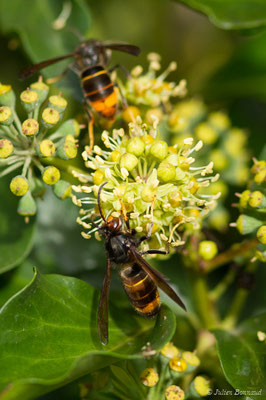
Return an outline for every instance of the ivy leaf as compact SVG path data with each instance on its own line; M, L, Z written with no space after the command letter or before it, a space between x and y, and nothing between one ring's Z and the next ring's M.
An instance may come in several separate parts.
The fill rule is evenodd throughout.
M252 29L261 27L266 25L266 4L264 0L179 0L183 3L194 9L207 15L213 24L223 29Z
M161 348L165 343L171 339L175 329L175 316L166 306L162 307L153 330L154 322L146 320L130 313L110 307L109 332L109 343L107 347L100 344L97 331L97 309L99 297L99 292L91 286L75 278L65 277L58 275L43 275L36 273L31 283L9 300L0 312L0 347L1 351L0 360L0 394L1 400L21 399L25 400L32 399L66 384L84 375L101 368L120 359L141 358L141 350L148 340L153 349Z
M25 3L20 0L12 0L12 7L9 0L0 0L0 25L4 33L15 32L19 34L23 47L31 60L34 62L39 62L45 59L49 59L63 55L72 51L80 42L75 32L84 35L88 32L91 24L91 20L88 8L85 2L81 0L60 0L56 1L50 0L35 0L25 7ZM64 70L64 65L69 65L68 61L54 65L45 70L47 76L56 76Z
M26 224L24 218L17 214L18 199L9 191L9 180L2 178L0 182L0 196L1 200L0 217L0 274L10 270L23 261L29 253L33 245L33 241L35 232L35 218L31 218L30 222Z
M262 313L246 321L238 328L232 331L218 330L213 331L217 341L218 353L225 376L229 383L236 389L244 391L257 391L261 394L258 396L249 394L249 398L256 399L259 397L262 400L266 400L266 391L265 387L266 377L266 349L265 342L260 342L257 336L258 331L266 332L266 313Z

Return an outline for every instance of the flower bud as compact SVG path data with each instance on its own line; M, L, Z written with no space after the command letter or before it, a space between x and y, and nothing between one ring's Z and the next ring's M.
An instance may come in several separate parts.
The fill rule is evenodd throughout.
M127 152L132 154L136 156L140 156L143 154L145 147L145 145L143 141L138 137L134 137L130 139L127 144Z
M13 123L14 118L11 108L7 106L3 106L1 107L0 108L0 125L4 125L8 126Z
M61 159L65 159L66 160L75 158L77 155L77 146L76 146L74 137L71 135L67 135L65 139L64 138L64 143L57 148L57 154Z
M157 174L158 178L161 182L166 182L164 183L171 181L175 179L176 173L175 167L171 164L165 161L161 162L157 170Z
M185 398L185 394L183 390L178 386L174 385L171 385L167 387L165 391L165 396L166 400L184 400Z
M138 164L138 160L136 156L132 154L128 153L126 153L122 155L119 162L120 168L124 168L129 171L133 170L137 165Z
M0 139L0 159L2 158L6 158L10 156L12 154L13 150L13 145L11 141L7 139Z
M266 206L266 199L262 192L258 191L255 191L250 194L249 203L249 205L254 208L265 208Z
M111 159L113 162L117 162L120 158L121 154L121 152L117 150L113 150L111 154Z
M265 169L258 172L256 174L254 178L254 181L259 184L265 182L266 180L266 167Z
M138 115L139 117L140 113L140 109L135 106L129 106L123 111L122 116L123 120L127 123L129 123L135 120Z
M18 213L23 216L32 216L36 214L37 206L36 208L36 203L31 194L29 190L19 201L18 208Z
M49 166L45 168L42 175L42 178L45 183L49 185L54 185L60 178L60 172L56 167L52 166Z
M190 389L191 397L195 397L198 398L207 396L210 392L210 388L211 388L209 379L203 376L197 376L192 382L190 386Z
M218 251L218 249L216 243L212 241L208 241L204 240L206 241L201 241L199 245L198 252L201 258L202 258L205 260L209 260L213 259L216 255Z
M15 95L10 85L4 85L0 84L0 105L7 106L11 107L9 108L14 108L15 104Z
M266 225L262 225L258 230L257 233L257 237L260 242L260 243L265 244L266 244Z
M59 180L58 182L53 185L53 191L56 196L60 199L63 200L70 196L71 194L71 188L72 188L70 183L63 180Z
M230 121L228 117L225 113L221 112L217 111L219 112L213 112L209 114L209 116L208 120L211 125L211 126L220 131L228 130L227 129L231 126Z
M49 86L44 83L44 82L40 80L36 82L35 82L30 85L30 88L34 90L38 95L38 104L40 105L44 102L47 97L49 90Z
M175 356L170 360L169 365L170 369L182 375L187 369L187 364L185 360L181 357L179 356Z
M24 121L22 125L22 132L27 136L32 136L38 133L39 129L39 124L37 120L33 119L28 119Z
M141 193L141 198L143 201L148 203L153 201L156 193L156 189L153 188L147 185L145 185Z
M153 124L155 119L158 119L160 121L163 117L163 113L161 109L162 108L152 108L154 109L149 109L146 113L145 118L148 124L149 123L151 125Z
M212 151L210 155L210 159L214 162L215 169L219 171L224 170L228 165L228 161L225 153L220 149L216 149Z
M22 92L20 96L21 101L22 105L26 111L27 113L31 113L36 107L38 104L38 96L37 92L34 91L28 88L28 89Z
M150 148L150 154L155 158L158 160L162 161L163 160L167 157L168 151L168 146L166 142L161 140L155 140L152 144Z
M45 128L49 129L54 127L58 122L60 118L60 115L58 111L52 108L48 108L50 107L46 108L45 108L42 113L42 122Z
M178 156L178 164L179 168L180 168L184 171L188 171L189 169L189 163L187 162L187 158L183 156Z
M24 196L27 192L29 188L29 184L26 178L22 176L18 175L11 180L10 184L10 188L11 192L17 196Z
M103 183L104 179L105 176L103 171L99 169L95 171L93 175L93 183L98 186L102 183Z
M247 190L243 191L240 197L240 199L239 204L241 208L245 208L248 204L248 203L250 196L251 192L250 190Z
M185 360L188 366L188 372L192 372L194 370L200 365L200 361L196 354L188 351L184 351L182 354L183 359Z
M55 109L61 114L64 112L67 106L67 101L60 95L54 95L49 97L48 107L54 108Z
M54 143L50 140L48 139L46 139L41 141L37 150L38 154L42 157L51 157L55 152L55 147Z
M171 205L171 206L175 208L180 206L182 203L182 197L183 197L180 191L176 190L175 190L171 192L170 192L168 196L169 202Z
M259 227L260 227L261 223L261 221L253 217L244 214L239 216L236 222L236 226L239 232L244 235L252 232Z
M203 122L196 126L195 133L198 139L203 141L204 144L211 145L217 141L218 135L216 131L207 123L205 122Z
M157 373L155 369L151 368L146 368L148 369L143 370L140 376L140 379L143 385L150 387L152 387L156 385L159 379L158 373Z
M175 180L177 181L181 181L185 179L186 177L186 173L181 169L177 167L176 169L176 173Z
M209 190L211 194L215 195L219 193L221 193L221 197L224 198L227 196L228 192L228 188L227 184L223 181L218 181L210 184Z
M162 355L166 357L171 359L172 358L178 356L179 352L178 348L172 343L171 342L167 342L160 351Z
M78 137L80 133L80 126L78 122L74 119L70 119L66 121L61 125L60 126L56 132L57 132L63 135L61 136L71 135L75 137Z

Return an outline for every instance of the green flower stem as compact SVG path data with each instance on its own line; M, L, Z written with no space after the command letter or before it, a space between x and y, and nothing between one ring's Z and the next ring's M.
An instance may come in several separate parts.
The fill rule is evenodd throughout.
M14 170L18 168L24 164L24 161L19 161L21 162L18 162L12 165L8 168L4 170L0 173L0 178L8 174Z
M228 269L230 270L226 273L224 277L217 285L213 290L209 292L210 299L213 301L217 301L223 294L227 289L228 287L233 281L236 275L236 271L232 269Z
M148 398L150 400L162 399L162 387L164 383L165 385L165 379L167 370L167 366L162 365L162 367L159 376L159 380L157 384L150 390ZM150 394L152 391L153 389L153 392L150 396Z
M87 170L84 170L73 165L74 164L69 164L69 162L58 158L46 157L48 158L43 158L42 161L43 163L48 165L52 165L67 173L72 176L73 179L72 171L82 174L88 177L88 181L92 182L92 177L90 176L89 175Z
M18 139L17 135L14 135L12 131L11 133L11 129L6 126L1 126L1 130L0 131L1 131L8 137L15 141L16 143L21 144L20 140Z
M234 299L228 312L225 318L222 323L222 327L226 329L231 329L235 326L238 321L240 315L245 304L247 297L249 294L249 290L243 289L244 288L239 288L236 292ZM257 269L258 263L250 263L246 270L246 272L250 272L255 273L256 269Z
M252 240L241 242L243 243L233 245L230 249L220 254L213 259L209 261L203 261L202 259L201 264L202 272L206 274L230 262L236 258L238 256L243 256L251 250L255 248L259 243L258 239L250 239Z
M240 314L242 310L247 297L249 293L249 291L241 288L237 290L235 297L232 303L228 313L221 326L225 329L229 329L233 328L236 324Z
M210 297L206 280L204 276L196 272L192 273L192 271L190 276L191 280L192 290L195 302L201 322L204 328L211 329L218 326L220 322L220 319L216 308L214 303Z
M27 172L31 162L31 158L32 157L28 156L25 161L24 166L23 164L22 176L25 177L26 177Z
M24 135L22 131L22 126L19 118L17 114L15 109L13 107L12 111L14 116L14 121L17 129L19 133L24 139Z
M40 107L36 107L34 110L33 118L36 120L38 119L38 116Z

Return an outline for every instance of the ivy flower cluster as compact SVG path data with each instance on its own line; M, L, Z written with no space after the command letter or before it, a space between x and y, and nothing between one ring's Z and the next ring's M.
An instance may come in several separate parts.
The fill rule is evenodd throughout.
M170 136L170 140L172 144L180 146L187 137L192 137L196 140L201 140L204 144L204 149L201 153L198 162L205 160L212 160L215 166L215 170L221 175L221 179L217 182L213 183L205 192L214 194L221 191L221 198L225 199L229 191L229 185L242 186L247 182L249 171L248 167L249 155L247 147L247 134L244 130L233 127L226 113L219 111L208 113L207 108L202 101L195 99L190 99L178 103L170 113L165 125L165 134ZM209 222L212 227L219 230L223 230L227 227L230 218L229 214L220 202L219 206L215 210L209 217Z
M174 97L181 97L185 96L187 92L186 86L186 82L183 78L177 85L175 82L169 82L165 80L169 74L171 72L176 70L177 66L176 62L171 62L166 70L159 75L156 74L161 68L161 63L160 65L161 58L159 54L155 53L148 54L149 67L146 73L143 72L142 66L138 65L131 70L131 78L126 81L125 85L122 84L123 95L130 104L145 106L150 108L162 106L162 104L166 106L170 99Z
M202 141L193 144L193 138L186 138L182 147L168 146L167 142L160 139L157 119L150 127L143 123L140 117L137 117L135 122L129 123L129 131L126 135L124 129L114 129L111 135L107 130L101 134L106 150L94 145L93 155L86 148L82 155L86 166L92 171L93 181L91 185L85 175L74 172L74 176L80 179L81 184L72 187L77 192L77 196L73 196L74 203L80 207L80 215L77 220L87 231L82 233L85 238L89 238L93 232L97 232L97 228L91 226L91 218L98 213L97 194L101 184L107 182L101 193L101 207L106 218L111 215L116 216L122 215L125 220L129 219L130 227L137 231L146 233L152 230L152 239L147 247L166 249L169 245L178 246L184 244L184 239L191 229L195 230L199 228L203 217L215 206L218 195L197 194L199 189L207 186L218 179L220 175L208 176L213 173L213 162L201 167L193 167L196 155L203 145ZM96 224L101 223L101 219L95 219Z
M250 170L251 174L251 178L247 189L240 193L235 193L239 199L238 207L240 212L240 215L235 223L231 223L230 225L237 228L240 233L244 235L250 234L257 237L258 245L252 260L254 261L258 259L266 263L266 190L265 186L266 178L266 161L259 161L253 158L253 165Z
M10 85L0 85L0 178L9 174L13 174L10 184L10 189L12 193L20 198L18 206L18 213L26 217L34 215L37 208L35 198L43 195L46 185L52 186L56 196L63 199L71 195L71 186L69 182L62 180L60 171L52 162L57 158L67 160L77 157L77 138L79 134L80 127L76 120L71 119L61 123L68 102L60 94L50 96L47 101L49 87L41 79L34 83L20 94L20 100L26 115L26 119L20 120L16 111L16 97ZM19 172L14 176L14 171Z

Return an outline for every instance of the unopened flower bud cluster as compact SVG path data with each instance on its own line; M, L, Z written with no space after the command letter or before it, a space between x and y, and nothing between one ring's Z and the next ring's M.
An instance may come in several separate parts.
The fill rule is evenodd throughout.
M60 94L51 96L47 99L50 88L40 79L21 93L19 98L25 113L25 118L20 120L16 111L16 97L10 85L0 85L0 178L8 174L14 175L10 182L10 189L13 194L20 197L18 208L18 213L26 217L36 214L36 203L34 198L43 194L45 190L45 185L52 185L56 196L63 199L71 195L71 184L61 179L61 172L52 162L57 158L65 160L77 157L77 149L76 138L79 134L80 128L76 120L68 120L62 123L64 112L67 106L67 102Z
M240 215L235 223L230 224L231 226L235 226L241 234L256 236L259 244L253 258L254 262L257 258L266 263L266 185L265 187L266 179L266 161L253 159L253 165L250 170L251 174L251 178L247 189L242 192L236 194L239 199L238 207L240 212Z
M199 167L194 167L195 159L202 146L202 141L194 142L193 138L186 138L181 147L168 146L167 141L161 140L158 130L158 121L154 122L153 126L148 126L142 122L141 118L137 117L135 121L129 124L129 132L126 136L124 129L114 129L112 134L104 130L102 137L105 149L95 146L92 155L86 148L83 154L85 164L92 172L93 184L88 184L83 175L75 174L81 180L81 185L72 187L78 194L72 198L76 204L80 206L80 216L77 221L86 229L84 236L89 238L96 228L90 225L91 217L98 213L97 194L101 184L107 182L101 193L101 207L106 218L111 215L123 217L125 221L129 220L130 227L141 233L152 231L152 239L149 243L149 247L166 249L169 245L178 246L184 243L183 236L186 231L199 228L203 217L213 208L219 195L199 195L198 190L202 187L207 187L211 181L216 181L219 177L213 175L213 163ZM102 223L101 218L94 223Z

